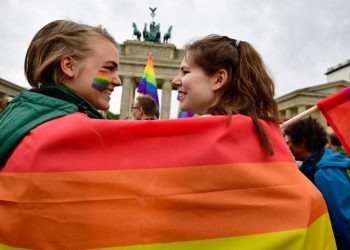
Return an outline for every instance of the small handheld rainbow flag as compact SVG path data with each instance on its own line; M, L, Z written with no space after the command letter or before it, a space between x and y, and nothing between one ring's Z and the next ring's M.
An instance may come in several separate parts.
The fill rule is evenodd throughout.
M158 107L159 107L159 102L157 90L157 85L153 62L152 54L150 53L148 57L147 64L146 64L143 76L138 86L138 87L137 91L139 96L146 95L146 94L151 96L156 102Z
M92 86L96 89L100 91L104 90L112 82L112 78L108 73L108 71L104 69L100 69L97 73L93 79Z
M337 136L343 145L348 154L350 154L350 131L349 127L350 107L350 86L347 87L324 99L323 99L316 104L323 114L327 121L331 126Z

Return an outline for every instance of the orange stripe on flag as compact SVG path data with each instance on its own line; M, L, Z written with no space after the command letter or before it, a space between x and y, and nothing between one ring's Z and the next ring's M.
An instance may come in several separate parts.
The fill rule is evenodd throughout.
M326 213L325 203L311 204L309 198L319 194L309 183L305 183L301 175L295 175L295 165L287 163L238 164L189 168L173 168L157 170L135 170L57 173L5 173L0 176L3 187L0 192L3 201L0 215L1 225L0 235L8 235L0 241L10 245L17 241L17 235L21 235L22 247L37 248L44 228L46 236L56 241L50 243L63 248L70 246L76 248L87 248L184 241L254 234L304 228L309 226L320 215ZM199 177L208 181L195 183ZM299 192L306 189L310 190L308 194ZM308 215L305 210L314 212ZM41 215L45 210L45 216ZM59 231L59 237L55 236Z

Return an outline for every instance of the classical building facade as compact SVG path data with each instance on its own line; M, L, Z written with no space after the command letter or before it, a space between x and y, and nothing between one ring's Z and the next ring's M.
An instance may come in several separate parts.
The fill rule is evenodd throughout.
M0 100L7 97L13 97L18 93L21 91L27 89L25 88L10 82L4 79L0 78Z
M350 59L333 67L328 68L326 73L325 74L327 77L327 82L331 82L341 80L350 81Z
M337 65L337 66L329 68L325 74L327 77L327 83L313 86L296 90L285 95L279 97L275 99L278 105L279 111L282 118L286 120L291 118L314 106L317 102L326 97L350 85L350 59L345 62ZM327 122L320 111L317 111L311 114L311 116L319 121L324 128L330 133L331 129L328 125Z
M123 83L120 110L120 119L127 119L131 117L131 107L135 97L135 91L141 78L142 78L147 60L148 55L151 53L153 58L154 66L158 88L162 90L160 112L160 119L170 119L171 95L171 91L173 90L171 82L174 77L179 73L179 67L184 54L183 50L177 49L174 44L160 43L141 41L127 40L120 47L120 76Z
M275 99L278 105L279 111L282 118L287 120L293 117L314 106L317 102L326 97L340 90L349 85L349 82L342 80L337 81L314 86L305 88L299 89ZM313 112L310 116L316 119L329 131L330 128L328 127L327 122L320 111Z

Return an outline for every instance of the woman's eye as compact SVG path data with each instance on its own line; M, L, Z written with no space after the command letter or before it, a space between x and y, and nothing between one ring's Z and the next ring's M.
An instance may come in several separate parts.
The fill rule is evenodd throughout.
M105 66L104 68L110 71L113 71L114 69L114 67L112 66Z

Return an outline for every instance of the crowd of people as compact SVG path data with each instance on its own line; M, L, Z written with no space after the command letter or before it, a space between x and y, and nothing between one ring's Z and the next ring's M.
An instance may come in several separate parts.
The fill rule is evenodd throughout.
M29 46L25 59L25 72L32 89L18 94L0 114L0 167L4 170L13 152L33 130L51 120L70 115L78 112L92 119L105 119L98 110L108 110L111 94L115 88L122 85L118 72L119 68L119 46L113 37L101 26L93 26L65 20L58 20L45 25L34 37ZM255 143L263 148L267 160L279 150L276 146L276 138L271 136L271 130L279 128L281 120L274 96L274 83L267 70L260 55L249 42L218 35L209 35L185 46L185 55L181 63L179 74L171 81L178 91L181 110L194 112L201 120L200 116L227 116L227 124L235 123L235 115L250 117L253 127L252 133L256 133L258 139ZM338 249L350 249L350 183L349 178L350 160L334 134L328 135L313 117L300 120L281 131L280 136L285 139L290 151L296 161L303 161L300 169L296 169L295 175L305 175L314 185L322 194L327 205ZM134 120L157 120L159 115L157 104L150 96L145 95L137 97L131 108ZM102 70L110 77L108 84L103 87L95 88L92 83L96 73ZM313 199L323 199L320 195ZM300 190L301 193L309 190Z

